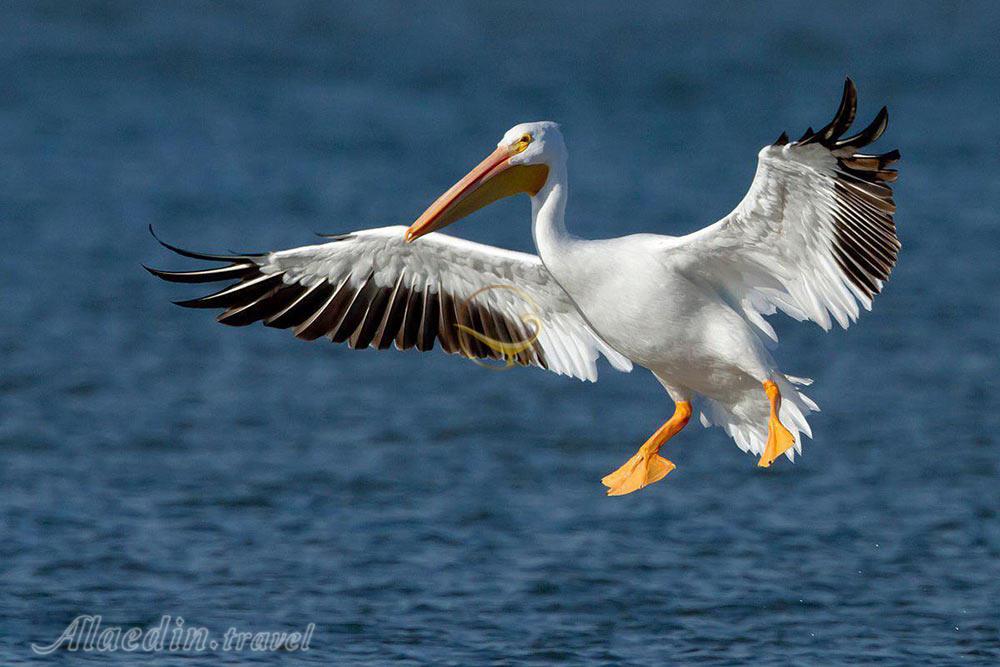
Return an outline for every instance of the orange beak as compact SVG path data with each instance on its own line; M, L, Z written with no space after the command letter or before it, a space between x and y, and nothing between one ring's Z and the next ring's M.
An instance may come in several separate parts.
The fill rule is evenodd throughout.
M548 175L548 167L544 165L510 165L510 158L517 153L506 146L500 146L437 199L406 231L405 242L411 242L424 235L449 225L502 198L525 192L534 195L543 187Z

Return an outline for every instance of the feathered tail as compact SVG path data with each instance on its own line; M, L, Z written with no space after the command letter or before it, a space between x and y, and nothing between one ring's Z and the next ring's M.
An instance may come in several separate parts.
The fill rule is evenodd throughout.
M754 390L743 392L735 404L728 406L707 397L702 397L700 403L700 421L706 427L719 426L734 440L741 450L762 456L767 441L769 408L763 388L758 387ZM784 453L793 462L796 453L801 454L802 444L800 433L811 438L812 434L806 416L810 413L819 411L818 405L807 396L799 391L796 385L806 386L812 383L810 379L777 374L774 379L777 384L782 397L779 419L795 438L795 445Z

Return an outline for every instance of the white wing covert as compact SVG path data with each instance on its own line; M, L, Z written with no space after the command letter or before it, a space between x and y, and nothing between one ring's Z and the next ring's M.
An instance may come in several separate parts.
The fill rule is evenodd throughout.
M168 249L194 259L229 262L228 266L183 272L146 269L166 281L186 283L238 281L211 295L177 303L188 308L224 308L217 321L239 327L259 321L270 327L291 328L300 339L313 340L324 336L355 348L432 350L436 340L445 351L472 358L509 359L518 364L539 366L560 374L593 381L597 378L596 359L602 353L616 369L631 371L631 363L597 336L535 255L505 250L436 233L409 244L404 243L404 226L364 230L334 237L331 242L262 254L214 255L186 251L162 242Z

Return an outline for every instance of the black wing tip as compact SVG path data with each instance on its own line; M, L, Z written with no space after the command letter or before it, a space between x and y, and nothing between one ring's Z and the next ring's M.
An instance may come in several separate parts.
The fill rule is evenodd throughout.
M195 254L175 246L163 240L156 232L152 222L148 226L148 230L155 240L162 246L174 252L183 256L192 256Z
M889 116L887 107L883 106L869 125L856 134L846 138L835 141L832 146L832 149L852 149L854 150L862 148L877 141L887 129Z
M234 262L222 267L190 271L166 271L143 265L146 270L156 277L168 282L194 284L218 282L232 280L244 279L257 272L258 268L256 264L251 262Z
M354 237L356 235L353 233L328 233L314 232L315 236L322 238L328 239L334 241L339 241L348 240Z
M845 76L841 100L834 118L825 126L818 131L810 127L792 144L801 145L817 143L830 150L861 148L876 141L886 130L888 123L888 108L884 105L876 115L873 121L862 131L845 139L840 139L854 121L857 107L857 87L851 76ZM772 145L781 146L788 144L787 134L783 132Z
M151 267L145 264L141 264L142 268L144 269L152 275L163 280L169 280L169 274L172 272L165 271Z
M264 253L215 254L203 253L187 250L171 244L161 239L156 233L153 225L149 223L148 228L150 233L159 244L171 251L179 255L190 258L211 261L245 262L252 259L265 256Z
M793 143L800 144L804 144L808 143L815 138L815 132L810 125L803 134Z
M804 145L815 142L830 149L832 141L842 135L853 121L856 112L857 102L857 92L856 87L851 79L847 76L844 83L842 94L837 110L830 122L814 133L810 128L797 143Z

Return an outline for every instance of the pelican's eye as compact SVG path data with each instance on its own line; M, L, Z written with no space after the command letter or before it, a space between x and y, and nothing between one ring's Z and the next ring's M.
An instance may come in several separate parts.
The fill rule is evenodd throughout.
M511 147L514 153L519 153L524 151L533 140L532 135L528 133L524 133Z

